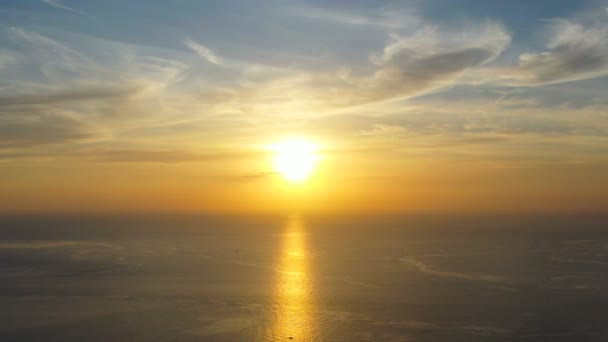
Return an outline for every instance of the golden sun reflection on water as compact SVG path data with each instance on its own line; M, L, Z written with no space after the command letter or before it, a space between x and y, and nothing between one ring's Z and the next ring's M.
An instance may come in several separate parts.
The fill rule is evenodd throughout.
M310 255L307 245L305 228L299 218L291 218L288 223L283 238L283 245L278 266L279 270L276 290L275 319L275 326L272 332L272 341L316 341L316 326L314 317L315 307L313 284L309 262Z

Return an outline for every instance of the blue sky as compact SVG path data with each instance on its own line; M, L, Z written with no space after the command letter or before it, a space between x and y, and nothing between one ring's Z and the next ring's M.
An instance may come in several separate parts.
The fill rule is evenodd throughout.
M597 187L607 166L608 121L608 1L539 0L487 1L478 0L344 1L263 0L253 1L146 1L0 0L0 163L4 164L3 186L11 188L34 179L18 175L24 167L49 170L49 163L84 169L97 162L168 164L199 163L205 171L201 178L218 185L227 179L261 179L270 171L252 161L267 141L289 134L304 134L324 142L338 157L342 151L382 151L360 159L361 171L353 178L400 176L405 170L369 167L387 160L417 160L421 166L431 162L461 162L493 179L483 162L515 169L513 179L529 179L543 164L558 177L558 167L577 168L572 177L584 201L595 201L589 190ZM53 168L55 176L46 185L61 184L61 169ZM608 190L600 187L602 196L608 196ZM334 178L345 179L334 170Z

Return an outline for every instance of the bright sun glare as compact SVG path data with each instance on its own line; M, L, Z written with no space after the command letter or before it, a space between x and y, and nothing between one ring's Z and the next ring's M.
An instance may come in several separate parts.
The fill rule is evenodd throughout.
M274 167L276 171L282 174L285 179L294 182L300 182L308 179L314 171L316 164L319 159L317 152L318 146L312 142L301 138L290 138L270 146L274 153Z

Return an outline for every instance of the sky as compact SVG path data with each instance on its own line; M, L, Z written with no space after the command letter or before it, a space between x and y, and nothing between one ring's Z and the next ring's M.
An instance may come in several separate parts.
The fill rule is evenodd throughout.
M145 211L266 212L291 210L357 212L608 212L608 1L537 0L533 1L435 0L386 1L376 0L216 0L143 1L0 0L0 211ZM311 178L295 184L278 175L268 146L294 136L316 143L319 157Z

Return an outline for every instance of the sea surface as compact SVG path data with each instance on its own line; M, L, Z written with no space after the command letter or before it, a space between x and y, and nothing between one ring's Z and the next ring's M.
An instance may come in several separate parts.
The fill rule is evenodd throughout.
M30 216L8 215L0 216L0 341L434 341L608 341L608 216L435 216L330 218L292 215L283 217L223 217L185 214L143 215L38 215Z

